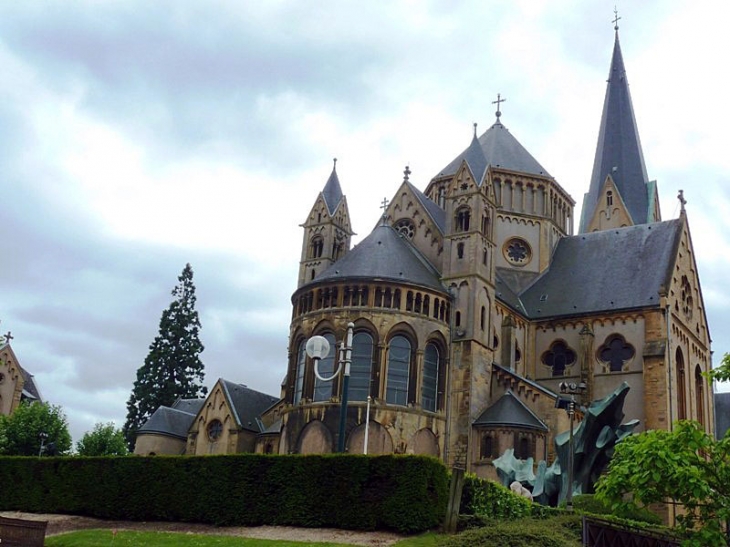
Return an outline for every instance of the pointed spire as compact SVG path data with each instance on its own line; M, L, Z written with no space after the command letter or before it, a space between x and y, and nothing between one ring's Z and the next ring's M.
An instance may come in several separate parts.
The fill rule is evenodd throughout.
M342 199L343 195L337 174L336 169L337 158L333 158L333 170L322 191L322 194L330 214L333 214Z
M613 21L616 32L615 41L603 109L592 175L589 190L585 196L580 227L580 233L586 230L598 204L600 195L607 176L611 176L634 224L642 224L655 221L653 212L649 211L648 180L637 126L635 118L617 30L619 17L617 13Z

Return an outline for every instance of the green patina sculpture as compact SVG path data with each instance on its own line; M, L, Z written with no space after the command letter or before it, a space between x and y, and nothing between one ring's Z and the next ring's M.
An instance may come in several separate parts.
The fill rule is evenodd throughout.
M574 431L573 440L574 447L573 494L592 493L594 484L605 469L613 454L615 444L632 433L640 421L634 420L621 424L624 417L623 408L625 398L630 388L624 381L613 393L602 399L593 401L585 411L584 418ZM534 500L542 504L555 506L565 499L569 488L567 466L569 459L569 430L556 436L554 441L557 458L549 468L544 460L540 460L535 473L533 459L521 460L515 458L513 449L509 449L493 462L502 484L509 487L514 481L518 481L531 489ZM565 462L565 469L561 466L561 462Z

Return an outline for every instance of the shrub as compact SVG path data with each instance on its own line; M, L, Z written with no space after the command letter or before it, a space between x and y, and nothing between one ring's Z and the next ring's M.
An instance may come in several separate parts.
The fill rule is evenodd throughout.
M466 474L462 493L460 513L485 516L502 519L516 519L531 515L533 503L527 499L517 495L507 488L493 481L482 479L470 474Z
M487 526L468 530L457 535L442 540L438 545L445 547L581 547L581 521L579 516L575 515L557 517L541 520L526 518L512 521L495 519L488 522Z

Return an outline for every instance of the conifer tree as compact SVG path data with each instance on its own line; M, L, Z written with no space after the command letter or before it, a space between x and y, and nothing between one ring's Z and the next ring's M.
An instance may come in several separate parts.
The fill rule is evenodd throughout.
M193 398L206 395L208 389L201 385L204 377L204 366L199 357L204 348L199 338L200 322L195 306L196 300L192 268L188 263L178 278L178 285L172 290L173 302L162 314L159 327L159 332L150 346L144 365L137 370L137 378L127 405L128 412L126 422L123 427L124 435L131 451L133 449L137 431L159 406L170 406L179 398Z

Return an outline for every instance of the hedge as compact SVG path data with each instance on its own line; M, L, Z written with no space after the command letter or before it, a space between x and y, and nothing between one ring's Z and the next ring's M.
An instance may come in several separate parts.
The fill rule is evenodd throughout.
M404 533L420 532L440 525L444 519L448 494L448 473L444 465L434 458L417 456L299 455L270 455L240 454L221 456L91 457L42 458L0 457L0 484L7 485L0 490L0 509L47 513L62 513L117 520L194 522L229 526L284 525L368 530L389 529Z

